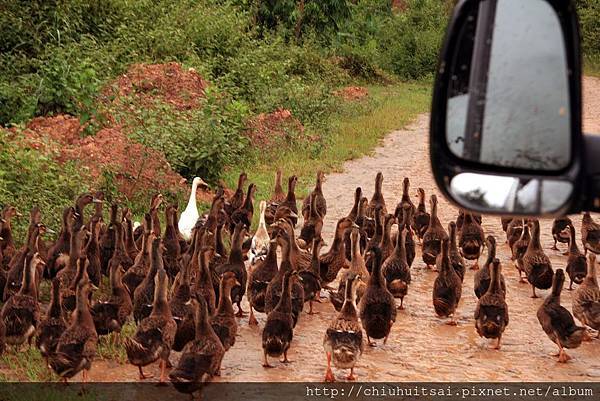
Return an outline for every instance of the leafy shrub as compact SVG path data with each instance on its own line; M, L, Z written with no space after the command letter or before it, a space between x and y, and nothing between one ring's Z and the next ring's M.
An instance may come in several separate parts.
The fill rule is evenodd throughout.
M0 207L8 204L17 206L24 217L15 221L16 239L24 238L28 221L29 210L36 205L41 208L43 215L43 221L50 227L59 227L62 208L73 203L76 197L87 189L87 178L84 169L72 163L61 165L55 162L52 154L48 155L22 145L4 130L0 130Z
M600 3L596 0L577 0L576 4L579 16L581 30L582 44L582 48L585 58L594 59L600 61L600 31L599 27L600 15Z

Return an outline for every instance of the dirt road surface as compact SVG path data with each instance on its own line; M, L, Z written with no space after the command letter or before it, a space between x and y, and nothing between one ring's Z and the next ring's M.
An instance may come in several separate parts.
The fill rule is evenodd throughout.
M476 298L473 292L473 271L468 270L465 278L462 299L458 309L459 325L453 328L434 315L431 292L436 273L425 269L419 250L412 268L412 283L405 301L406 309L399 312L387 345L378 342L375 348L367 347L355 372L362 381L600 381L600 340L595 340L568 352L574 359L566 364L559 364L550 354L556 352L556 347L543 332L536 317L536 312L544 298L532 299L530 286L518 282L518 273L509 259L509 251L498 217L484 217L483 225L485 232L496 236L499 244L498 253L507 283L510 323L505 332L501 351L492 349L488 340L479 338L474 327L473 313L476 305ZM342 173L329 175L323 189L329 206L324 228L324 237L330 244L337 219L346 215L351 209L355 187L361 186L366 196L371 197L376 173L380 170L384 175L384 194L389 208L395 206L401 195L401 183L405 175L411 179L411 194L415 194L417 187L423 187L428 195L437 192L440 199L440 217L444 226L457 216L457 210L439 195L430 171L428 152L428 115L420 115L414 123L404 129L390 133L371 155L345 163ZM221 381L323 381L326 361L322 345L324 332L336 314L331 304L326 301L315 306L319 314L310 316L304 313L294 333L294 339L289 356L292 364L286 365L274 361L275 369L264 369L261 365L261 331L265 321L265 315L258 315L259 327L249 327L247 317L240 319L236 344L224 357ZM586 78L584 83L585 93L584 130L600 133L600 78ZM130 365L121 365L114 361L96 360L90 375L91 381L137 381L137 369ZM551 259L554 268L565 268L566 257L552 250L551 219L542 223L542 245ZM570 310L573 292L563 291L562 304ZM343 381L347 372L333 369L337 379ZM157 377L159 372L157 364L146 369ZM579 236L580 216L572 216ZM179 356L173 353L171 359L175 364ZM539 295L546 296L550 291L539 291Z

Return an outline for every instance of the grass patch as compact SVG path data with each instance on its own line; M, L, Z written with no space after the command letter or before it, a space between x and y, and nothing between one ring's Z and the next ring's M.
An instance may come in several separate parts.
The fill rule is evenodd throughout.
M584 57L584 75L596 77L600 77L600 55L596 56L592 56Z

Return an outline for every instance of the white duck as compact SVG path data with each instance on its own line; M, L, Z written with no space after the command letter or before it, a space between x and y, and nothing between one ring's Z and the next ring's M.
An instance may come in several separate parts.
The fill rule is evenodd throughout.
M199 217L200 217L197 209L196 198L196 194L198 186L201 185L207 187L209 186L199 177L194 177L192 184L191 193L189 199L186 209L181 213L180 218L178 224L179 230L185 240L188 241L192 238L192 231Z
M259 260L263 260L266 256L269 250L270 242L270 237L267 230L265 220L266 203L264 200L260 202L260 212L259 225L253 237L251 242L251 246L248 254L248 258L251 264L255 263Z

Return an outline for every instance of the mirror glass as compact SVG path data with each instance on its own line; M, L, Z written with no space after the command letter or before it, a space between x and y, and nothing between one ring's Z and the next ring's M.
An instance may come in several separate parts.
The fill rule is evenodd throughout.
M446 122L446 137L448 145L453 154L463 159L489 165L536 170L555 171L567 167L571 158L570 102L568 83L568 66L560 22L552 6L546 0L483 0L471 13L459 33L458 47L451 65Z
M553 213L564 207L572 195L573 185L567 181L540 178L528 179L505 176L469 173L460 173L451 180L450 191L454 199L464 207L482 212L498 212L510 214L526 214Z

